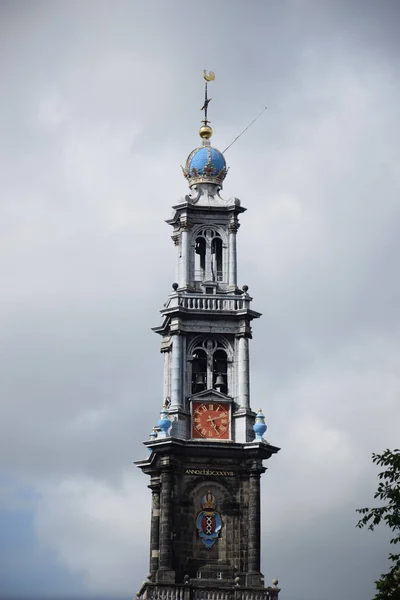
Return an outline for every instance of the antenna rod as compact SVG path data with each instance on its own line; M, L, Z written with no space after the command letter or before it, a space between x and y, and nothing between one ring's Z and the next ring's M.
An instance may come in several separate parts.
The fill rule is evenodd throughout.
M247 126L225 149L222 153L223 154L243 135L249 128L267 109L267 107L265 107Z

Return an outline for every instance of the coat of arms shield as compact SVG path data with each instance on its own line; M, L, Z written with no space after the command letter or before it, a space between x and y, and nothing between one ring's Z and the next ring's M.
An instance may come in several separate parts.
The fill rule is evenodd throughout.
M196 524L199 534L199 536L207 550L211 549L219 535L222 527L222 522L219 513L215 511L215 498L209 490L201 500L201 505L203 509L198 515L196 520Z

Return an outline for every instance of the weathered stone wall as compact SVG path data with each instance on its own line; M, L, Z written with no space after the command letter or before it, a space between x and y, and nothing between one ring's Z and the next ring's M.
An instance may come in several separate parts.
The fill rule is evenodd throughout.
M260 570L260 476L265 470L262 463L279 449L266 443L238 444L228 442L186 441L167 438L152 443L153 453L139 465L151 478L149 487L153 490L150 550L150 563L151 581L165 585L189 583L195 587L205 587L213 585L217 588L238 586L264 589L264 580Z
M183 581L185 575L189 575L190 579L198 579L198 573L201 573L201 580L218 577L232 580L237 576L243 575L248 572L249 544L249 532L251 528L249 518L249 483L250 473L248 464L234 459L218 460L218 465L201 457L193 457L175 465L173 480L173 514L172 537L173 558L172 567L176 573L176 581ZM215 498L215 509L222 519L222 527L219 537L211 548L207 549L200 538L196 525L197 516L202 509L201 500L207 492L211 492ZM251 541L252 551L257 553L257 539ZM205 473L199 476L196 472Z

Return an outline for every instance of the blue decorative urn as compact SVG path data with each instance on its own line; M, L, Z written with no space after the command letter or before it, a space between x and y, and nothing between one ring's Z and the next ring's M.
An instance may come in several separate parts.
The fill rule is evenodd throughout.
M170 428L172 424L168 415L168 412L164 404L164 406L160 414L160 419L158 422L158 427L159 427L161 431L161 436L159 437L165 437L168 435L168 431Z
M256 417L255 423L253 427L256 437L256 441L261 441L263 440L263 436L267 429L267 425L265 423L265 417L260 408Z
M154 440L157 438L157 432L155 427L153 427L153 428L149 435L149 439L153 441Z

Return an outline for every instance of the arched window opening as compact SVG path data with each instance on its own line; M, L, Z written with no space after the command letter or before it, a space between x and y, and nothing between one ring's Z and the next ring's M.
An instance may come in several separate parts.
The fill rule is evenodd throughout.
M197 393L205 389L206 389L207 377L207 355L205 350L200 349L196 349L193 355L192 368L192 394Z
M195 281L203 281L205 276L206 260L206 240L202 237L197 237L195 244Z
M219 236L213 238L211 245L211 253L213 277L213 281L223 281L223 258L222 260L223 252L223 247L222 240Z
M222 344L216 339L203 339L197 341L196 346L190 350L192 357L190 361L192 365L191 372L191 393L196 394L207 389L215 389L224 394L229 394L229 380L228 375L230 358L228 350L222 347Z
M213 387L219 391L223 393L227 393L227 355L225 351L221 349L217 349L213 355Z

